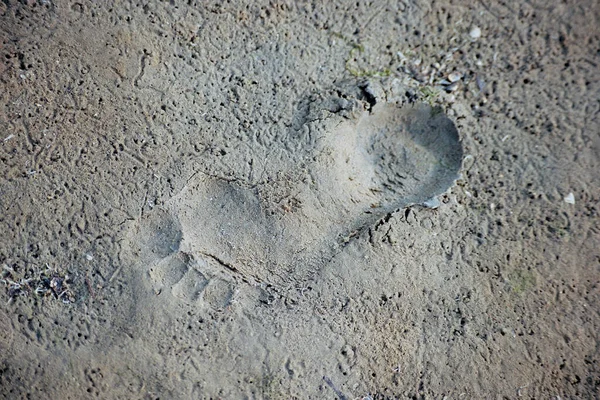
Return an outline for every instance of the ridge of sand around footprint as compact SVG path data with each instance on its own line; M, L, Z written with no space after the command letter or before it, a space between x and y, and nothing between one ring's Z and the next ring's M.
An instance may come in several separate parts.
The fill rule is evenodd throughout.
M210 304L223 306L235 285L243 283L266 283L277 288L313 277L356 233L389 214L409 205L422 203L447 191L458 177L462 159L462 149L456 127L445 115L425 104L400 107L394 104L382 104L354 119L340 121L322 138L315 149L314 162L306 170L307 179L291 182L295 207L273 212L260 188L244 186L198 173L191 178L186 186L162 207L153 210L136 224L130 233L129 250L139 264L135 268L143 271L155 293L167 286L175 298L192 304L210 296L202 293L212 287L215 279L220 282L221 300Z

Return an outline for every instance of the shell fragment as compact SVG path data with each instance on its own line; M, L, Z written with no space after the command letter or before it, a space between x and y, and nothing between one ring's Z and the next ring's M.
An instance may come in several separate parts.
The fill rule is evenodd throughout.
M565 198L564 196L564 201L569 204L575 204L575 198L573 193L571 191Z

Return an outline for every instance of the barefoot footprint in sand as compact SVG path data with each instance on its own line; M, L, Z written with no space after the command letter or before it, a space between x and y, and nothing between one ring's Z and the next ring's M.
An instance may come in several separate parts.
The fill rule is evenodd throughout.
M246 187L209 177L201 173L196 174L182 191L139 223L131 233L130 245L145 270L155 292L169 291L173 297L190 304L205 304L217 308L227 306L236 285L247 283L264 283L283 288L301 282L316 272L337 252L352 233L369 226L390 213L410 205L423 203L447 191L458 177L462 159L462 149L456 127L445 115L425 105L399 107L393 104L378 104L370 113L365 112L353 120L342 120L328 126L314 152L311 165L306 168L305 179L286 183L294 195L294 209L284 207L274 214L268 201L268 191L257 187Z

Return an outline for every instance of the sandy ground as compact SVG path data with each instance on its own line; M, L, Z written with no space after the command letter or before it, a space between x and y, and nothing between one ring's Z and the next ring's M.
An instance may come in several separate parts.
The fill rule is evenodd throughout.
M5 0L0 3L0 266L0 391L3 398L202 399L587 399L600 397L600 217L600 2L588 1L287 1L103 1Z

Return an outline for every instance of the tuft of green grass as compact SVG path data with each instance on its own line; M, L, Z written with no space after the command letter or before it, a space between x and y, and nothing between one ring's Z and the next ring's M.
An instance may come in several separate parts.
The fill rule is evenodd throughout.
M349 53L349 56L345 64L345 69L352 75L356 77L387 77L391 75L391 71L388 67L381 70L373 70L363 69L356 67L352 67L352 61L356 58L358 54L364 53L365 49L364 45L358 44L352 44L352 47Z
M423 86L418 89L421 96L422 100L432 106L433 108L432 112L438 113L443 111L441 109L438 111L434 111L439 107L433 107L435 102L435 101L439 95L439 92L434 88L430 86Z
M517 294L521 294L533 288L536 284L536 280L534 275L532 271L528 270L516 270L509 274L509 283L511 291Z

